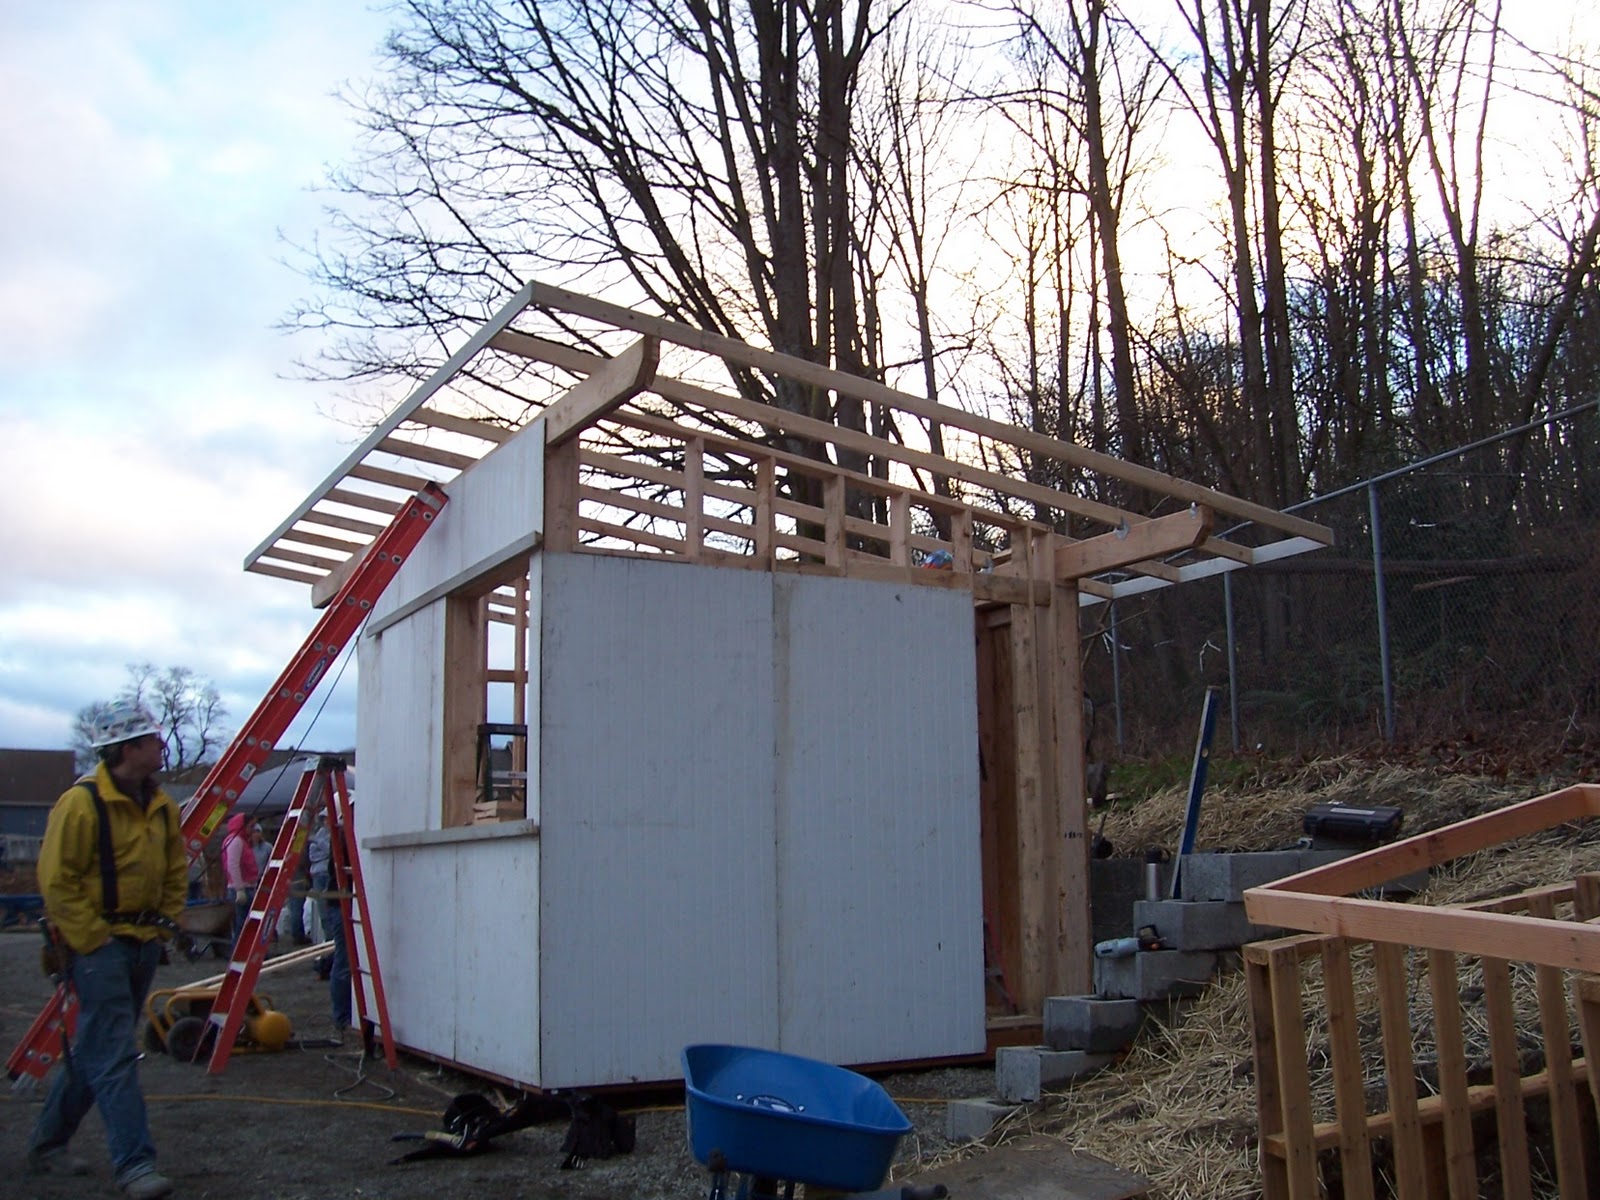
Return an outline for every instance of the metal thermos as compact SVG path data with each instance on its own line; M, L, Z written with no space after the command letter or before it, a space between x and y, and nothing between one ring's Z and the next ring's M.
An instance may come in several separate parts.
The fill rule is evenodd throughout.
M1158 849L1147 850L1145 857L1145 900L1154 901L1162 899L1161 890L1161 874L1162 852Z

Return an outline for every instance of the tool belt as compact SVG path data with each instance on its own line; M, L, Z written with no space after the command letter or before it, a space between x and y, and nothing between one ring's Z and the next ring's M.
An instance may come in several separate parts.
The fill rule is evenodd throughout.
M180 930L176 922L159 911L146 909L135 912L116 912L103 914L104 919L110 924L118 924L153 927L169 935L176 935Z

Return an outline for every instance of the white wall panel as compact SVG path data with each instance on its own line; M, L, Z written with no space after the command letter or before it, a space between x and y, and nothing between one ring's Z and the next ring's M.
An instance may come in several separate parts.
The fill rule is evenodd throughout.
M544 422L537 420L497 447L445 487L450 499L434 527L422 538L374 607L374 619L380 619L435 587L475 567L487 568L510 557L507 551L543 528Z
M389 1011L398 1042L457 1062L456 1045L457 1030L455 973L457 945L462 936L456 881L456 855L444 847L367 851L363 846L363 863L388 859L394 882L381 913L374 911L374 924ZM493 937L492 930L484 930L482 935Z
M772 741L771 577L762 573L583 555L543 555L541 728L541 965L542 1083L549 1088L677 1077L682 1045L706 1038L773 1046L777 1037Z
M775 729L782 1049L835 1062L885 1061L983 1051L985 1043L974 650L971 597L962 592L805 576L777 576L775 582Z
M456 929L450 940L456 951L452 980L454 986L455 1060L531 1086L540 1080L538 972L540 922L538 918L538 838L520 837L428 849L425 853L449 857L455 865Z
M443 602L437 602L390 626L376 637L363 636L358 643L358 680L357 775L364 804L357 806L359 836L437 829L441 826Z

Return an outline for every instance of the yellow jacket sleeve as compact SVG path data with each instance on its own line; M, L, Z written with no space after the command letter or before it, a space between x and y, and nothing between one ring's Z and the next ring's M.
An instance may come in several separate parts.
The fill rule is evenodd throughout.
M77 785L64 794L51 811L41 849L37 871L46 912L70 947L82 955L96 950L110 939L110 928L100 912L101 880L98 864L98 818L87 790Z
M160 910L169 919L177 921L185 908L188 891L189 860L182 830L181 809L167 797L169 824L167 852L167 867Z

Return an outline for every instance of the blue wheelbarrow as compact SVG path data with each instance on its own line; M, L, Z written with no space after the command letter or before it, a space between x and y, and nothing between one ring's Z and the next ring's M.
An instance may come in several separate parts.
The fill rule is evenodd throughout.
M712 1172L710 1200L793 1200L795 1185L804 1184L808 1200L831 1193L873 1200L939 1200L947 1194L943 1186L880 1190L901 1137L913 1127L879 1084L854 1072L815 1060L768 1050L716 1044L686 1046L683 1053L689 1147L694 1158Z

